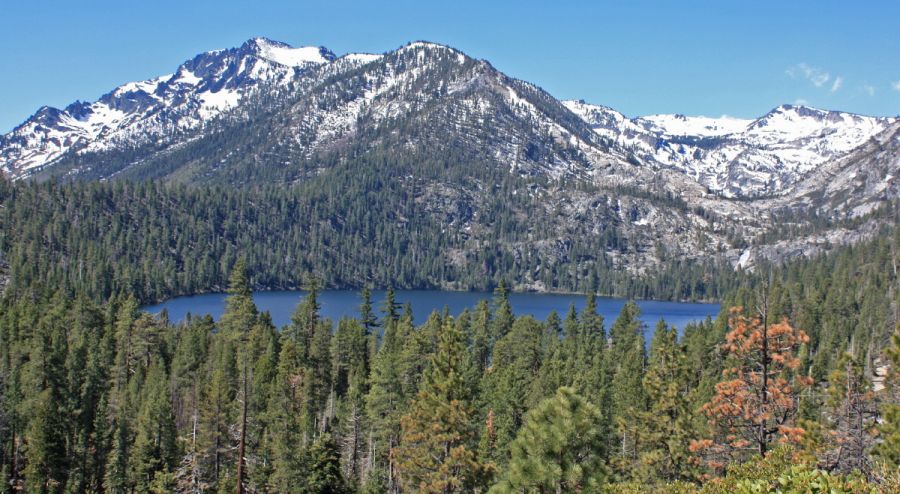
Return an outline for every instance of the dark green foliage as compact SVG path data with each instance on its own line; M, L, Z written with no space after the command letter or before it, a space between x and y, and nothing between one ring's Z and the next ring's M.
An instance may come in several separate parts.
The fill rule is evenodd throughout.
M515 191L529 189L531 179L516 178L487 166L477 180L497 187L479 206L480 235L475 237L456 228L471 219L474 198L460 198L457 213L422 206L443 188L441 175L481 170L476 164L445 169L454 157L398 163L386 156L363 165L365 175L338 163L329 174L312 176L292 187L265 186L246 188L212 186L190 187L152 182L129 182L68 184L0 182L0 278L6 268L11 275L9 290L20 296L39 286L86 293L97 302L123 291L146 303L178 295L222 290L228 286L228 273L239 256L244 256L252 287L291 289L299 287L306 276L313 274L327 287L354 287L451 288L489 290L508 280L515 286L537 281L556 291L595 290L605 294L643 298L712 299L722 295L736 280L729 266L671 262L655 277L637 278L615 269L604 252L617 247L616 220L598 217L596 224L578 224L561 234L557 217L547 213L541 203ZM556 241L563 235L578 240L550 252L534 247L535 235ZM413 183L379 178L405 176L403 169L422 177ZM502 312L499 331L508 330L509 320ZM448 220L454 225L454 231L446 232Z
M306 475L295 487L299 488L297 492L305 494L345 494L351 492L342 475L340 467L340 454L336 444L330 434L325 434L313 443L306 454L306 463L305 467Z
M392 460L399 472L400 482L406 492L441 493L455 493L472 492L482 483L488 470L487 466L479 462L474 451L476 433L473 422L474 411L472 406L473 392L467 388L464 378L469 361L466 350L464 336L452 321L446 320L437 330L437 344L418 392L409 405L409 412L401 418L401 438Z
M135 439L129 455L129 476L132 484L137 492L149 492L160 473L171 472L176 461L176 430L166 375L158 361L148 371L142 404L135 422Z
M597 424L601 416L599 409L569 388L561 387L555 396L546 400L529 412L522 427L511 445L511 460L501 481L490 489L491 493L515 493L519 492L538 493L598 491L605 477L603 461L604 438Z
M691 459L692 455L688 447L691 441L698 438L694 425L695 414L690 400L692 392L691 370L693 366L688 360L684 345L678 342L676 327L667 327L666 322L660 319L651 342L647 369L642 384L648 404L647 410L637 412L635 419L637 442L640 447L637 466L632 475L646 483L667 482L682 480L693 480L696 475Z
M212 265L229 270L227 309L218 323L205 316L173 324L164 314L155 317L140 311L138 295L150 293L147 283L99 301L90 263L83 278L41 272L48 258L21 251L17 264L37 277L10 290L0 302L0 470L3 492L235 492L239 486L254 492L348 492L484 491L495 474L497 491L538 492L542 489L589 492L598 481L616 483L599 487L621 492L691 492L702 488L712 493L736 486L759 489L772 487L769 473L787 485L833 485L845 490L857 473L827 475L804 464L785 466L787 452L774 451L771 462L717 471L705 469L691 458L690 441L715 433L705 417L695 411L713 395L727 361L721 347L728 326L724 317L687 326L682 337L661 322L647 350L636 304L627 303L618 318L607 325L597 313L593 294L580 314L573 309L562 319L554 313L544 322L511 313L505 286L499 286L494 304L484 303L453 318L444 311L417 325L390 293L379 318L364 293L358 318L332 322L320 318L316 285L300 302L290 324L279 333L253 303L251 292L261 275L251 248L244 262L237 250ZM815 385L799 399L810 433L802 458L842 471L860 469L889 493L897 483L897 351L895 308L899 300L893 261L900 239L891 232L826 256L741 275L739 286L725 297L723 306L755 307L764 297L772 314L807 332L811 339L799 351L798 373L814 377ZM31 184L17 193L72 194L138 193L140 187L128 185L74 189ZM76 239L76 230L51 222L34 229L35 240ZM833 461L836 448L822 437L854 438L853 461ZM60 281L59 290L39 290L37 280ZM141 269L156 273L170 268L150 263ZM705 482L703 475L723 475L726 480ZM851 423L853 416L864 417L862 428ZM142 204L155 204L147 191ZM132 266L125 256L116 267ZM854 388L859 396L845 399Z
M23 473L25 480L25 491L31 493L40 493L63 492L68 472L68 460L66 453L65 437L61 433L65 428L59 405L59 399L52 389L46 389L34 398L30 408L34 412L25 434L27 465Z

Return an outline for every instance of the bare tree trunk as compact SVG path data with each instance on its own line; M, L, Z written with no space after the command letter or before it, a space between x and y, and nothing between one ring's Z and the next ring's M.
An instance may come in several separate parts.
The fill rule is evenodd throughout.
M191 448L192 452L191 479L192 492L199 492L198 486L199 484L198 459L196 443L197 441L198 417L197 404L195 399L194 402L194 407L192 417L192 430L191 441L192 439Z
M768 336L768 282L764 288L762 307L760 309L763 326L761 360L762 369L761 384L761 402L764 408L768 403L768 371L769 359ZM765 456L767 452L767 438L768 436L767 425L765 421L761 421L758 427L758 449L760 456Z
M370 430L369 435L367 449L367 457L365 460L365 466L361 472L361 479L364 483L368 476L374 468L375 458L375 444L373 434Z
M13 426L11 437L11 449L12 453L11 460L10 484L15 487L18 477L18 445L15 428Z
M392 493L398 492L398 490L395 482L394 467L394 460L393 456L394 452L394 449L396 445L393 437L389 440L388 463L388 491Z
M248 404L248 397L247 393L248 389L246 364L245 362L243 376L243 396L239 444L238 453L238 459L236 479L237 487L237 494L244 494L244 462L246 439Z

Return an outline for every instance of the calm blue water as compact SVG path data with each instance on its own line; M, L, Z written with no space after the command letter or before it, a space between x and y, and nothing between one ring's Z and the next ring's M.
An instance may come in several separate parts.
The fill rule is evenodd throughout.
M457 315L465 309L472 308L481 300L492 300L492 293L472 292L453 292L422 290L396 291L397 302L411 304L416 325L423 323L432 311L442 311L446 305L452 315ZM667 323L682 329L690 322L703 320L708 316L715 317L719 311L719 304L686 303L655 301L638 301L643 321L647 326L647 332L652 331L659 319L664 318ZM509 298L515 315L531 315L542 321L555 309L563 320L571 303L581 312L586 298L582 295L569 295L526 293L512 293ZM217 320L224 308L225 294L204 294L174 298L160 304L144 307L149 313L157 313L164 309L168 310L170 321L182 321L188 313L196 316L210 314ZM254 300L260 310L269 312L277 327L289 324L291 315L305 293L300 291L268 291L254 293ZM356 318L361 301L360 292L352 290L332 290L319 292L322 317L336 321L345 316ZM608 329L625 303L625 299L605 298L597 298L598 312L605 318L605 324ZM379 316L385 291L372 291L373 306Z

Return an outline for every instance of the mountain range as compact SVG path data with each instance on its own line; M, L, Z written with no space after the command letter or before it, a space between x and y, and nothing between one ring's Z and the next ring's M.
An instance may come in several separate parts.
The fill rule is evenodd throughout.
M75 102L63 109L45 107L0 139L0 170L13 180L64 180L157 179L176 183L242 186L307 183L340 173L385 173L404 184L412 199L428 204L428 212L442 218L474 244L491 233L484 205L504 195L526 194L531 215L540 210L541 221L554 227L522 241L545 257L564 258L571 254L565 245L613 227L622 242L605 254L634 272L648 272L665 259L726 259L736 266L750 267L760 258L778 260L865 238L878 229L878 217L897 203L900 166L900 120L783 104L757 119L655 115L630 118L611 108L579 101L559 101L536 85L507 76L487 62L440 44L417 41L383 54L352 53L339 57L324 47L295 47L263 38L253 38L237 48L207 52L183 63L171 74L120 86L93 102ZM497 171L517 178L515 190L497 191ZM515 253L525 246L509 245Z

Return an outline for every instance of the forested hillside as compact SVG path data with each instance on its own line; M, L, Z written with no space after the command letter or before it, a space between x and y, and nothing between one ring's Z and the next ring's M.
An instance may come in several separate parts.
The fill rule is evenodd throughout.
M140 302L226 288L228 272L239 256L246 257L253 287L265 289L295 289L310 275L332 288L360 287L435 288L492 290L503 279L517 290L574 291L631 297L669 299L718 299L735 282L734 270L726 261L713 259L681 260L667 254L669 246L659 242L654 250L662 264L640 275L619 269L621 257L646 253L624 236L622 219L599 208L582 212L579 221L567 221L564 211L549 208L538 199L515 191L528 189L529 181L484 168L483 183L497 183L492 193L480 196L477 212L467 191L439 188L429 182L425 164L416 165L422 179L397 179L385 174L401 165L384 162L363 176L350 169L296 188L185 187L151 182L127 182L67 184L0 181L0 250L8 259L12 294L19 296L35 285L74 292L76 288L100 301L120 292L132 293ZM673 211L685 211L688 207L674 198L647 196ZM460 227L477 215L470 227Z
M559 100L451 47L418 41L381 55L336 55L323 48L297 48L256 37L239 48L202 53L167 76L123 85L92 103L74 103L62 111L46 107L0 140L0 380L0 493L149 492L407 493L617 493L900 492L900 298L897 267L900 124L895 120L784 105L753 121L662 115L630 119L609 108ZM596 313L597 294L634 298L718 300L725 308L718 317L677 331L661 320L647 342L636 303L628 303L613 322ZM495 290L495 298L457 315L437 312L421 322L395 302L392 289ZM204 315L179 322L141 312L140 305L178 295L228 290L227 308L218 322ZM539 320L511 313L510 291L585 292L587 307ZM252 290L308 288L289 325L279 328L253 304ZM321 318L316 295L321 288L361 288L358 317L332 321ZM371 307L369 288L391 289L384 307Z
M319 318L315 286L299 304L289 326L276 329L250 298L252 272L235 249L236 261L211 258L231 271L226 312L218 322L202 316L178 324L140 312L136 298L123 287L107 301L99 301L90 277L69 279L67 291L33 283L8 292L0 310L0 457L4 490L34 492L443 492L812 492L898 492L900 448L897 371L900 367L896 257L900 234L890 229L869 242L828 255L740 277L725 298L726 310L716 319L687 327L681 336L660 320L649 346L643 339L636 304L627 304L615 321L605 321L595 312L592 294L582 313L552 314L545 322L512 314L502 283L492 304L484 303L456 317L435 312L427 321L417 321L389 295L384 307L373 309L364 290L358 318L330 321ZM34 240L54 240L52 228Z
M0 175L15 181L90 182L159 181L151 185L95 186L15 192L19 216L6 219L5 231L16 237L36 227L20 223L40 207L44 222L77 221L82 213L107 243L130 244L115 237L127 228L144 237L146 222L160 223L154 244L166 245L171 256L150 254L161 268L142 262L108 266L145 248L129 246L126 253L69 243L64 250L55 244L47 256L71 255L50 270L58 278L84 276L83 269L100 270L96 290L106 296L126 284L143 300L224 287L227 270L240 250L247 256L256 287L295 287L302 275L314 270L328 286L394 286L491 289L503 277L519 290L572 290L657 298L716 298L730 282L719 265L743 266L817 254L834 244L850 244L873 237L880 218L895 217L900 129L898 119L783 105L752 120L661 115L630 118L610 108L557 99L537 85L508 76L489 63L446 45L417 41L378 55L353 53L339 57L321 47L296 47L256 37L235 48L201 53L164 76L123 84L93 102L76 102L63 109L45 107L0 139ZM34 238L4 239L8 243L34 243ZM78 264L87 257L105 259L99 263ZM83 201L91 215L76 210Z

